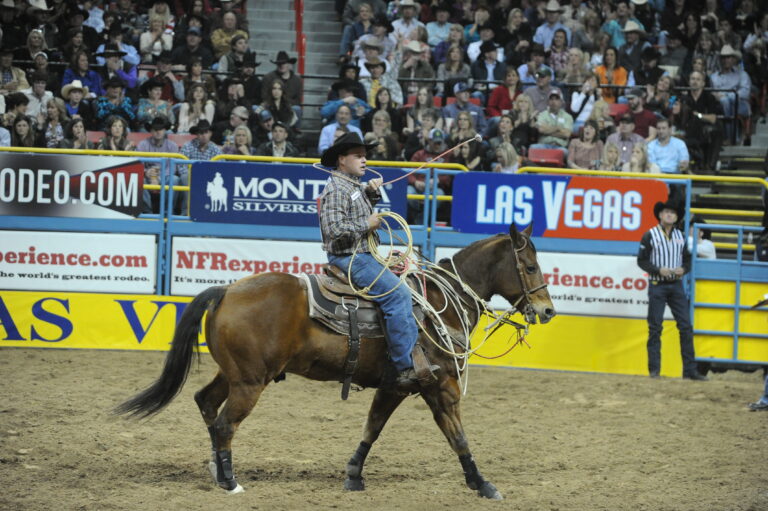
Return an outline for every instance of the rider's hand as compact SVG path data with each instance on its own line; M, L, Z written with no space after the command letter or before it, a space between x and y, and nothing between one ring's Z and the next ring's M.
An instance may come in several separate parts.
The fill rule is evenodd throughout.
M381 187L383 183L383 179L381 178L376 178L370 180L367 185L369 189L373 192L375 192Z
M377 216L379 215L375 213L369 216L367 220L369 228L369 230L374 230L378 229L381 224L381 217Z

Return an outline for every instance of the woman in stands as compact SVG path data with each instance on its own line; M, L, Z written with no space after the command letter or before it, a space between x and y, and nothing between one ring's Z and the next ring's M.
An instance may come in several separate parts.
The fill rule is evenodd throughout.
M695 12L688 12L684 18L684 27L683 36L684 34L683 44L689 51L693 51L697 47L701 33L700 18Z
M568 50L568 60L561 81L568 84L577 84L582 83L593 74L592 72L587 69L585 54L580 48L573 47Z
M398 158L398 149L397 144L391 137L383 136L377 137L375 133L371 132L367 132L364 138L364 142L367 144L375 144L375 147L369 152L369 160L392 161L396 161Z
M437 71L437 81L436 85L437 91L437 96L446 97L445 91L451 91L448 95L452 95L453 85L460 81L465 81L469 79L471 74L470 68L466 62L466 53L460 46L456 45L448 49L445 62L439 64Z
M203 67L201 59L198 57L194 57L186 64L186 69L187 73L183 80L184 88L187 94L187 95L194 85L199 84L204 87L209 99L215 100L217 92L215 78L210 74L203 74Z
M155 60L163 50L171 51L173 48L173 36L166 30L164 18L156 17L151 19L148 29L140 35L139 44L139 49L142 63L150 64L155 62Z
M404 156L407 161L411 161L412 156L417 152L426 147L429 133L442 118L437 109L432 108L430 109L424 109L420 111L418 121L418 128L407 137L404 149Z
M584 125L580 137L571 140L568 149L568 167L576 169L596 169L603 153L603 142L599 139L598 126L595 121L587 121Z
M396 148L393 154L386 159L392 159L397 153L398 144L396 136L392 131L391 126L391 120L389 114L384 110L377 110L372 117L372 130L368 133L372 133L377 141L382 138L388 139L385 145L388 149L392 147ZM390 151L388 150L387 153L389 156Z
M593 69L603 64L603 60L605 51L609 48L611 37L608 33L601 31L597 36L596 42L596 46L594 50L590 59L589 65Z
M245 125L240 125L235 128L233 132L233 143L226 142L222 150L223 154L250 155L254 155L256 151L252 144L252 134L249 128Z
M608 103L615 103L619 97L623 92L623 87L629 86L629 74L627 70L618 64L618 55L617 50L613 47L608 47L603 54L603 64L594 68L601 85L616 86L621 87L604 87L602 91L602 99Z
M92 49L87 46L84 42L83 32L82 28L73 28L68 31L67 36L66 43L63 44L62 51L63 59L68 62L71 62L76 52L83 51L90 55Z
M435 109L433 95L430 87L423 86L419 88L416 98L416 104L412 107L408 109L406 116L406 126L403 130L403 134L408 136L419 128L418 121L419 115L421 111ZM434 128L443 129L443 120L441 116Z
M694 59L700 58L704 60L705 66L704 74L708 78L710 74L717 72L720 68L720 59L719 52L716 48L716 39L714 35L705 29L702 32L699 38L698 43L692 57Z
M64 139L64 125L70 121L64 102L61 98L52 98L47 104L45 108L45 114L41 111L38 117L37 129L40 137L44 140L44 147L51 148L56 148L60 146L60 142Z
M11 127L11 145L14 147L42 147L44 142L34 135L35 133L31 119L25 115L19 115L14 118Z
M383 111L387 112L390 118L392 132L397 136L402 132L403 124L403 120L397 105L393 103L389 89L385 87L380 87L377 92L374 103L374 108L367 113L362 119L360 128L364 133L372 130L373 124L373 116L379 111Z
M520 161L518 154L513 145L508 143L503 143L495 150L495 162L491 165L492 172L512 174L517 173Z
M90 69L90 54L83 50L79 50L74 53L70 65L65 71L62 81L63 86L68 84L76 80L80 81L81 85L87 88L89 92L88 97L95 98L102 90L100 74Z
M272 84L270 90L270 95L266 98L262 104L263 108L269 110L275 120L280 122L292 129L296 125L299 120L289 101L285 95L284 86L281 81L275 80Z
M513 67L508 67L505 77L504 86L494 88L489 98L486 110L487 114L491 119L499 117L504 114L509 114L513 108L514 102L522 92L521 81L517 69Z
M595 102L588 120L592 120L596 122L598 127L599 137L602 141L606 141L607 137L615 131L615 124L610 114L610 107L608 103L601 99Z
M533 125L535 118L535 112L531 98L525 94L521 94L515 99L512 115L513 122L512 137L512 143L519 154L523 154L530 144L535 143L538 138L538 131Z
M620 153L618 148L613 142L605 144L598 168L598 170L617 172L622 171L622 164L620 158Z
M465 166L469 171L480 171L484 170L482 167L482 143L475 141L463 145L457 150L453 151L454 162Z
M167 101L161 99L164 83L160 78L153 77L143 83L141 87L141 92L143 97L139 99L137 111L137 116L138 124L142 126L150 124L155 117L162 116L167 120L169 126L173 126L176 120L171 104Z
M661 172L657 164L650 162L648 158L647 147L646 143L634 144L634 146L630 157L630 161L626 162L622 167L622 172L658 173Z
M450 135L447 142L448 146L453 146L468 139L473 138L477 135L474 125L474 121L471 115L468 111L459 111L456 121L451 128Z
M530 51L532 43L533 31L530 25L525 19L522 10L518 8L513 8L509 13L506 26L495 38L500 44L504 45L504 54L508 65L515 67L522 65L530 60Z
M34 29L29 32L26 42L26 45L14 51L14 59L21 61L29 61L33 60L33 56L40 52L48 52L48 48L42 31L38 29Z
M578 134L579 130L591 116L595 103L601 99L601 89L597 88L598 80L597 75L591 74L584 81L580 90L576 91L571 95L570 110L574 119L573 126L573 133Z
M672 113L672 109L677 100L676 96L673 89L673 83L672 78L668 75L663 75L658 79L656 86L652 89L645 107L660 116L669 117Z
M88 140L85 126L81 117L70 121L66 126L64 130L64 137L61 141L59 147L65 149L95 149L96 145L92 142Z
M496 148L503 143L508 143L513 144L512 132L514 123L512 116L509 114L502 114L499 118L497 129L497 135L487 141L490 147L489 152L495 152ZM494 154L489 154L489 160L493 159Z
M588 54L595 52L599 45L599 40L601 32L601 25L599 16L595 11L590 9L586 13L582 19L583 27L575 31L572 37L572 48L578 48Z
M556 81L561 81L565 75L569 58L568 51L568 45L567 34L564 29L557 29L554 34L551 46L546 56L546 63L555 73L555 77Z
M99 143L96 149L114 151L131 151L135 149L134 144L127 139L127 128L126 121L118 116L111 116L106 123L106 133Z
M177 129L177 133L188 133L190 128L197 125L199 121L205 119L212 125L215 113L215 105L213 101L209 99L208 93L203 85L199 83L194 83L190 88L186 89L187 93L186 101L181 105L179 113L179 121Z
M433 51L433 55L434 63L438 66L446 61L448 56L448 51L452 46L457 46L466 52L467 45L464 39L464 28L459 24L452 24L449 30L449 35L447 40L443 41L436 45Z
M175 25L175 19L168 4L162 0L153 0L152 5L147 12L147 19L150 25L154 19L159 19L163 24L164 30L166 30L172 35Z

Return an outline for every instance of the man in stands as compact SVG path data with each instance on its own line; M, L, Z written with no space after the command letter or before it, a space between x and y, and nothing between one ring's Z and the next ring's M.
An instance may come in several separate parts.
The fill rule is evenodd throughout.
M371 110L371 106L366 102L354 96L354 82L347 80L341 80L336 82L332 85L333 90L337 92L339 99L327 101L320 110L321 117L327 122L334 118L338 109L342 105L346 105L352 110L352 119L349 123L358 128L360 124L360 120L365 114Z
M465 111L469 112L473 119L475 130L479 133L484 133L487 127L487 122L482 108L470 102L470 93L471 89L467 82L459 82L454 85L454 94L456 98L456 102L446 106L443 110L444 116L448 125L448 129L455 122L458 116L459 112Z
M435 77L435 70L427 61L422 58L423 50L420 43L415 40L411 40L408 44L403 47L403 61L398 73L399 78L403 92L406 96L417 94L419 88L423 86L423 82L410 81L409 79L431 79Z
M426 27L428 35L428 44L433 48L441 42L446 41L448 38L451 24L449 22L451 11L451 7L449 3L441 2L432 7L433 12L435 17L435 21L427 23Z
M555 149L563 150L564 155L564 160L567 160L568 153L567 147L573 128L573 117L562 109L563 101L563 97L560 89L554 89L550 91L548 99L548 108L537 115L535 123L539 133L539 140L537 144L532 144L530 148Z
M190 128L190 133L197 137L184 144L180 152L192 160L210 160L221 153L221 148L211 141L212 132L210 123L205 118L197 123L197 125Z
M721 69L711 75L712 87L718 89L733 89L737 91L738 97L738 106L736 102L736 96L729 92L717 92L725 117L733 117L737 115L743 118L748 118L751 114L750 100L751 82L749 76L739 65L741 58L741 53L728 45L724 45L720 53ZM726 130L730 138L732 127L732 123L726 123ZM749 133L744 135L748 137Z
M383 63L385 72L390 72L391 66L387 60L383 60L381 56L383 48L383 45L377 37L369 34L363 37L360 44L364 54L364 58L357 61L358 73L359 78L370 76L370 72L366 64L376 64Z
M642 64L634 73L636 85L642 86L651 85L655 87L660 77L665 74L664 70L658 67L660 56L659 51L651 46L645 48L641 54L641 62Z
M45 115L47 104L53 97L53 92L46 90L47 80L47 75L36 71L31 76L30 80L32 84L31 88L23 90L29 100L26 115L37 119L41 114ZM40 123L40 118L37 122Z
M663 173L677 174L678 173L689 173L689 153L685 143L681 139L671 136L671 128L669 120L661 117L657 122L657 138L648 145L648 157L650 162L657 164Z
M354 42L354 49L352 53L352 61L359 61L367 58L364 44L366 43L380 47L379 57L386 60L392 53L396 44L388 35L394 30L391 24L385 15L381 15L373 18L372 23L372 32L360 38Z
M413 0L400 0L398 9L399 9L400 18L394 21L392 24L394 30L390 37L396 42L410 38L410 35L414 28L419 27L424 27L424 24L419 21L416 17L417 9L421 6Z
M179 146L167 137L168 123L166 117L158 116L145 128L150 132L151 136L139 142L135 151L142 152L179 153ZM145 189L143 193L143 202L142 211L146 213L159 213L160 199L159 191L151 191ZM145 163L144 180L145 184L161 184L161 167L159 163ZM174 174L167 179L165 184L181 185L180 175ZM182 199L182 194L174 194L176 206L175 211L179 212ZM170 172L170 163L166 167L166 172ZM175 168L180 169L186 166L180 165Z
M369 72L369 77L361 77L360 81L366 92L367 103L372 106L375 105L377 92L380 88L384 87L389 90L391 99L396 105L403 105L403 94L399 82L391 74L385 72L386 66L384 61L377 63L370 63L366 62L365 66Z
M210 139L221 146L228 141L230 142L236 128L242 125L248 126L249 120L249 110L243 106L236 106L231 111L228 119L215 123L213 127L213 133Z
M106 58L99 54L103 53L109 44L118 51L123 53L122 60L132 66L137 66L141 63L141 58L138 52L134 46L123 42L123 33L120 24L116 23L110 27L108 34L108 41L104 44L100 44L96 49L96 61L99 66L103 66L106 62ZM88 44L87 39L85 44Z
M137 85L138 75L138 71L137 67L126 62L123 59L127 54L119 48L117 44L109 43L104 46L103 51L96 54L97 58L101 57L105 60L105 65L104 69L99 71L103 83L115 77L124 83L124 87L127 89L126 94L130 96L135 97L132 93Z
M645 99L645 91L641 88L637 87L630 90L626 95L635 126L634 132L644 138L648 143L656 137L656 128L657 116L652 112L644 107Z
M617 0L616 5L615 18L607 20L600 30L607 33L611 36L610 46L617 48L621 48L626 42L625 34L623 30L629 21L635 22L641 30L645 29L638 19L631 17L630 0Z
M156 65L156 70L150 71L147 75L147 79L157 77L162 80L163 84L161 99L169 102L173 104L184 101L185 97L184 83L172 70L172 66L173 58L171 52L163 50L158 57Z
M641 66L642 61L641 57L644 50L651 47L650 43L641 39L645 34L640 25L636 22L629 20L623 30L627 42L618 49L619 65L632 72L636 72Z
M482 60L483 53L482 51L482 47L489 47L488 43L492 43L496 48L498 60L504 62L504 48L495 44L495 34L493 26L490 23L479 26L478 31L479 29L480 40L470 43L467 49L467 55L469 58L471 63L474 63L478 60Z
M563 10L560 4L557 0L549 0L546 5L545 9L546 15L546 22L539 26L536 30L533 40L536 43L542 45L545 51L550 49L555 32L560 29L566 31L568 45L570 46L571 38L571 30L560 22L561 14Z
M0 95L6 95L20 90L30 88L24 71L20 68L13 66L13 49L3 46L0 50Z
M256 149L255 154L260 156L281 157L297 157L301 156L300 151L288 140L289 128L282 123L276 121L272 127L272 139L259 145Z
M635 144L645 144L645 138L635 132L635 122L633 114L628 111L619 118L619 127L617 131L607 137L606 144L612 143L618 147L620 155L620 160L622 164L630 160Z
M721 104L713 94L704 90L705 82L705 77L701 72L695 71L690 74L689 81L690 90L688 95L681 96L682 104L686 105L687 118L683 124L686 128L685 135L686 145L701 156L696 159L700 160L702 169L712 171L716 169L717 163L723 140L723 131L718 118L723 112Z
M190 26L187 31L185 39L187 44L174 47L170 59L173 64L179 66L186 66L192 57L196 57L200 59L204 69L210 69L214 61L214 56L210 49L202 44L203 36L201 28L194 26Z
M554 75L552 69L544 64L545 58L545 53L541 45L534 44L531 49L530 60L528 63L520 65L517 70L520 77L521 84L524 86L537 85L537 75L542 70L548 70L550 78Z
M327 124L322 130L320 136L318 144L318 152L322 153L334 143L334 135L338 129L357 133L362 140L363 135L361 131L358 127L351 124L353 115L351 107L345 103L338 106L335 115L335 122Z
M528 88L523 93L530 98L536 113L541 112L546 110L549 106L549 100L553 91L560 92L562 98L562 91L557 87L552 86L551 83L553 76L551 70L547 69L540 69L536 74L536 86Z
M482 58L475 61L471 67L471 76L476 81L502 81L505 79L507 68L503 60L498 59L498 53L496 44L491 41L486 41L481 46L480 50ZM499 85L495 83L475 83L476 90L490 94L491 90Z

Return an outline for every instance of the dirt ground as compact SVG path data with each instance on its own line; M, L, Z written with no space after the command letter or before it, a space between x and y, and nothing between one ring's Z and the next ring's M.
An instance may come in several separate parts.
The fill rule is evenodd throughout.
M269 387L234 439L235 471L246 492L229 497L215 487L206 469L209 447L207 434L191 395L213 375L214 364L206 354L199 371L194 368L182 393L162 414L141 423L112 416L111 407L150 384L160 374L163 353L5 348L0 351L0 372L3 384L0 415L0 510L137 510L256 509L275 510L338 509L689 510L768 510L768 413L747 411L744 404L760 396L761 375L731 372L712 376L710 383L640 377L472 367L469 394L463 399L463 420L480 470L507 498L501 502L485 501L464 486L460 466L420 398L407 398L371 451L365 470L367 491L357 493L343 492L344 465L358 444L372 390L354 393L347 402L340 401L338 384L312 382L289 375L287 380Z

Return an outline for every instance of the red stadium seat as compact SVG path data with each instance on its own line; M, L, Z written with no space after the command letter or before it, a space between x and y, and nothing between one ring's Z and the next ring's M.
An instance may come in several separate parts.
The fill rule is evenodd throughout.
M564 152L559 149L552 149L536 148L530 147L528 153L528 158L532 163L547 166L552 166L562 168L564 167Z
M471 97L469 98L469 102L474 104L478 106L482 106L481 100L479 98Z
M443 104L443 98L440 96L434 96L433 99L433 103L434 107L438 108L442 108Z
M416 104L417 96L415 95L409 95L406 100L404 107L411 107L415 105Z
M88 140L96 144L105 136L105 132L101 131L86 131L86 135Z
M127 139L133 143L134 145L138 145L138 143L145 139L150 137L152 133L146 132L132 132L127 135Z
M609 114L612 118L616 119L617 124L618 122L618 118L624 114L630 111L629 105L627 104L614 103L609 105Z
M168 134L168 138L176 143L179 147L179 150L185 144L194 138L195 138L195 135L186 133L182 134Z
M452 104L456 102L456 98L452 96L447 98L446 99L446 105L448 105Z

